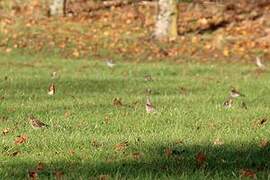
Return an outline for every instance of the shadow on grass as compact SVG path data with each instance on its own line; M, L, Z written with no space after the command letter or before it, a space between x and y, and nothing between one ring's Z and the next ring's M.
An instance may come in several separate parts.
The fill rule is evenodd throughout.
M126 151L116 152L112 151L104 160L89 160L85 161L83 156L74 154L69 160L56 160L47 164L43 171L39 172L39 177L52 177L56 170L63 172L64 176L68 179L92 177L98 177L101 175L107 175L114 178L137 178L141 179L168 178L177 178L206 179L219 177L223 179L230 179L239 178L241 170L245 169L249 169L255 172L258 179L269 179L270 169L270 147L261 148L256 145L242 145L198 146L175 145L171 147L169 152L165 153L166 146L158 145L151 146L144 146L142 151L136 151L136 153L127 147ZM38 162L19 161L7 161L2 164L2 170L7 175L11 177L18 178L27 177L27 170L35 168ZM195 158L199 151L205 154L206 159L199 167ZM15 159L18 157L9 157Z

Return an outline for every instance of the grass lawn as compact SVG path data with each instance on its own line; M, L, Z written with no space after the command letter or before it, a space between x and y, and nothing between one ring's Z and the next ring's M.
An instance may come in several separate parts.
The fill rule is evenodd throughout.
M254 65L232 64L211 64L185 63L181 64L159 63L149 63L141 64L118 62L115 68L108 68L104 62L92 60L71 60L38 56L32 57L13 54L0 57L0 79L0 129L5 132L1 133L0 152L0 179L24 179L28 177L28 171L33 171L37 173L39 179L52 179L56 177L66 179L158 179L240 179L238 177L253 176L255 172L258 179L270 179L270 147L266 145L270 135L270 97L269 72L259 72ZM231 109L225 109L222 104L228 96L231 85L247 96L236 99ZM32 114L51 127L44 129L33 129L28 122L28 117ZM156 109L156 114L147 114L145 110L146 91L149 87L152 91L150 97ZM56 84L56 95L48 97L47 88L52 81ZM113 98L121 98L122 106L113 105ZM54 71L58 72L59 78L52 80L50 74ZM144 75L149 75L153 76L153 81L145 81ZM247 104L247 109L242 107L242 103ZM25 138L18 139L17 135Z

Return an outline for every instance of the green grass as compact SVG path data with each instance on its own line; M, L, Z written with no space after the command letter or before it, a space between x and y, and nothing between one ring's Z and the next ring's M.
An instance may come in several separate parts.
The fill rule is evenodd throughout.
M54 171L62 171L65 179L81 179L98 178L102 175L107 175L113 179L216 179L239 179L241 169L251 169L255 171L258 179L270 179L270 163L269 147L262 148L257 145L262 139L270 137L269 119L270 115L270 103L269 71L256 75L256 66L239 64L209 64L187 63L180 64L158 63L152 63L138 64L119 62L115 68L111 69L106 66L104 62L91 60L71 60L55 58L45 58L41 56L22 56L16 55L2 55L0 59L0 96L4 97L0 102L0 129L10 128L9 133L5 135L1 134L0 157L0 179L25 179L28 175L27 171L34 169L40 161L46 167L38 173L39 179L54 179ZM236 100L232 109L224 109L222 105L227 96L231 86L235 87L247 96ZM33 130L26 119L31 113L49 125L49 129ZM157 110L156 114L145 114L146 88L152 89L151 99ZM197 167L195 157L200 151L206 154L207 159L203 167ZM47 88L52 81L56 83L57 93L52 97L47 96ZM16 137L22 134L28 135L28 139L26 143L19 145L14 143ZM112 100L116 97L121 98L124 106L116 107L112 105ZM119 151L115 150L116 144L128 142L125 150ZM263 125L254 127L254 123L263 117L269 120ZM59 79L51 80L50 73L56 70L60 75ZM212 145L216 138L220 138L225 144L218 146ZM144 82L144 76L150 74L153 78L154 82ZM167 156L163 151L169 147L173 152L171 156ZM135 160L131 154L139 152L140 158ZM248 110L241 107L242 101L247 104ZM20 152L17 156L11 156L16 150ZM181 92L180 88L186 88L186 93ZM69 117L64 116L68 111Z

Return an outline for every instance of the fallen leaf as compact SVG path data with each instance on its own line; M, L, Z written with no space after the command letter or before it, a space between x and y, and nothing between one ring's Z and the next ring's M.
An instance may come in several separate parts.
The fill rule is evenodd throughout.
M76 152L72 149L68 151L69 154L73 156L75 153Z
M80 52L76 49L75 49L72 54L74 57L78 58L80 56Z
M216 138L213 143L215 145L223 145L224 144L224 140L223 142L220 138Z
M26 142L28 139L29 138L25 135L22 135L18 136L15 140L15 144L18 144L16 145L21 144L22 144Z
M115 150L118 151L123 151L127 148L128 144L128 142L124 142L122 143L116 144L115 146Z
M198 20L198 23L202 25L207 25L208 24L208 20L206 18L202 18Z
M65 119L66 118L70 117L71 113L68 111L67 110L64 114Z
M170 148L166 148L164 151L166 157L170 157L172 154L172 149Z
M253 170L249 169L241 169L240 172L240 176L243 177L249 177L255 179L256 179L256 174Z
M36 167L36 171L43 171L45 166L43 163L39 162Z
M38 175L36 171L32 170L30 171L28 171L29 179L32 180L37 180L38 179Z
M206 160L206 156L203 152L199 152L198 154L197 152L196 158L196 162L198 167L202 167L204 164Z
M264 148L268 146L269 146L269 141L266 139L262 139L259 144L259 147Z
M8 53L9 53L13 50L10 48L8 48L5 50L7 54Z
M181 140L178 140L174 143L177 144L183 144L185 143Z
M100 175L98 179L101 180L107 180L111 177L108 175Z
M104 120L105 124L108 124L110 122L110 118L107 116L105 116Z
M230 53L228 49L226 47L223 51L223 55L227 57L231 54Z
M61 180L63 177L64 173L61 171L58 170L53 173L56 179L57 180Z
M4 134L2 135L7 135L9 133L10 129L9 128L5 128L6 129L3 129L2 133Z
M139 160L141 157L141 153L139 152L134 152L133 151L132 156L134 160Z

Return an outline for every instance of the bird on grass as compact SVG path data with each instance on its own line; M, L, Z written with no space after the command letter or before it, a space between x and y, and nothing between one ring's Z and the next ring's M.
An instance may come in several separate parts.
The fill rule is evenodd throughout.
M225 109L228 109L232 107L233 103L233 99L231 98L230 98L224 102L223 105Z
M31 126L35 129L39 129L49 127L48 125L42 122L38 119L36 118L32 115L29 117L29 122Z
M245 97L245 95L241 93L234 88L232 88L230 92L230 96L231 98L235 98L240 97L240 96Z
M153 79L151 75L145 75L144 78L145 81L153 81Z
M51 78L54 79L58 78L58 73L55 71L54 70L51 74Z
M53 95L56 93L56 88L54 84L55 83L51 83L48 89L48 95L52 96Z
M146 110L147 113L151 113L155 112L155 109L151 102L149 96L146 101L146 106L145 104Z
M108 67L112 68L117 64L113 63L114 62L110 59L106 61L106 63Z
M256 65L261 69L266 69L266 66L264 65L259 57L256 57Z

